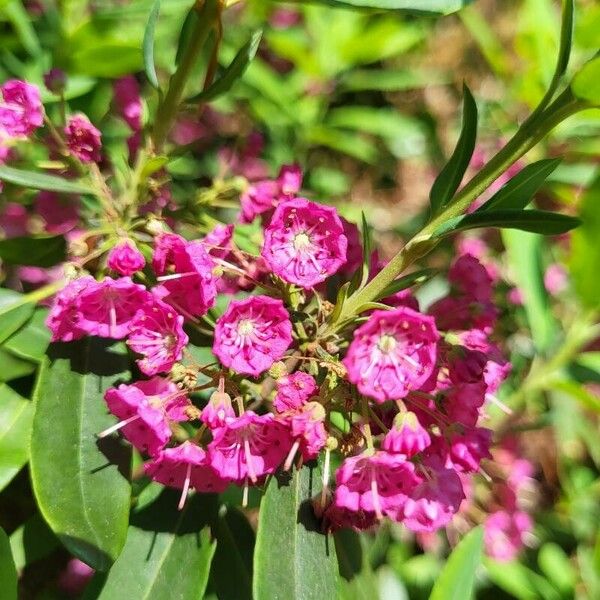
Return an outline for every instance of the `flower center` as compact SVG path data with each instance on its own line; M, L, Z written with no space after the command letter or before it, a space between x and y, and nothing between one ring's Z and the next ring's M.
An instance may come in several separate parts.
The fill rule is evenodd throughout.
M254 328L253 322L248 319L244 319L239 322L237 327L237 331L239 335L243 335L244 336L249 335L253 332Z
M380 351L386 354L393 352L397 345L397 341L392 335L385 335L381 336L378 342L378 347Z
M306 233L302 232L295 235L293 243L295 250L300 251L306 249L311 245L311 241L309 237Z

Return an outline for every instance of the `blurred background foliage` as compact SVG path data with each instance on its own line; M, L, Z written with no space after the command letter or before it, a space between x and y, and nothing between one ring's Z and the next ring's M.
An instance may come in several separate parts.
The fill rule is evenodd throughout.
M251 0L233 5L226 13L222 54L226 65L257 29L264 30L258 54L238 83L201 115L189 113L201 132L168 167L175 196L184 199L221 174L217 152L232 145L241 153L257 130L265 137L261 156L273 176L282 162L299 162L307 173L306 185L316 199L336 203L344 215L356 221L364 210L386 257L424 221L430 185L454 146L460 127L461 85L466 81L477 99L480 115L478 146L485 160L513 133L542 96L552 76L558 45L560 3L554 0L478 0L457 14L438 19L349 11L316 4L306 6ZM543 239L518 231L487 237L507 283L498 302L504 309L502 324L514 372L500 396L514 413L509 419L499 410L491 412L498 427L520 432L525 455L537 465L536 534L520 559L503 565L488 559L478 574L478 598L548 599L600 598L600 347L597 320L600 303L600 111L589 110L567 120L526 159L565 157L536 198L536 204L583 216L583 226L568 239ZM111 113L113 79L143 70L142 39L153 0L42 0L36 1L0 0L0 80L17 76L42 85L42 75L53 66L65 69L70 80L65 94L74 109L81 108L104 132L104 144L114 165L125 164L124 142L129 132ZM340 598L427 598L444 564L447 546L441 539L425 554L401 528L386 524L374 535L348 535L337 544L349 552ZM61 551L31 504L20 505L19 514L8 512L14 498L27 497L28 479L13 456L12 472L3 463L2 452L11 442L3 438L0 408L0 487L7 486L0 509L19 568L29 568L27 598L63 598L44 575ZM0 388L6 406L22 401L13 390L32 372L47 341L40 309L25 331L0 349L0 379L17 383ZM177 40L190 0L163 1L156 33L156 62L162 79L172 71ZM573 70L597 51L600 28L600 5L594 0L578 0L573 50ZM544 271L555 262L567 267L570 285L552 298L543 286ZM436 279L419 290L425 305L444 293ZM505 298L511 285L521 288L524 303L516 307ZM443 267L454 250L450 244L437 250L433 260ZM190 97L201 89L200 73L189 90ZM30 425L26 410L22 413L24 433ZM152 109L157 101L150 91L146 97ZM50 111L57 97L47 94Z

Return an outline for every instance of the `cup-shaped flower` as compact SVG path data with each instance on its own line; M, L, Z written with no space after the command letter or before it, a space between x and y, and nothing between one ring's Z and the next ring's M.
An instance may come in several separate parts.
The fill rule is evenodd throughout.
M395 418L392 427L385 437L382 444L382 448L389 452L402 454L407 457L411 457L427 448L431 443L431 439L427 431L420 423L417 416L414 412L409 411L400 413Z
M97 283L92 276L83 276L68 283L61 291L56 294L53 304L46 320L46 324L51 332L51 340L54 342L59 341L68 342L80 339L88 333L80 324L79 297L82 291L89 287L95 287Z
M526 537L533 532L533 523L531 517L523 511L510 512L501 510L490 514L484 523L484 541L486 554L498 561L505 562L513 560L525 546Z
M41 102L39 88L22 80L7 80L0 88L0 139L4 137L18 137L31 135L36 129L42 126L44 118L44 110Z
M347 370L349 380L357 386L360 392L381 402L404 398L410 391L418 389L431 375L436 365L438 333L433 318L406 307L401 307L390 311L380 310L374 312L366 323L356 330L343 363Z
M274 408L279 412L284 412L290 410L298 410L314 395L317 390L317 385L315 379L307 373L297 371L291 374L284 376L276 380L276 388L277 392L273 401Z
M102 145L100 132L90 121L84 114L77 114L70 117L64 130L66 142L70 152L82 162L87 163L98 162L101 157L101 149Z
M306 288L311 288L333 274L346 262L347 242L342 223L335 208L317 204L302 197L282 202L277 208L269 225L265 230L262 256L275 274L285 281Z
M107 265L111 270L124 276L130 276L144 267L145 263L145 259L142 253L138 250L133 241L126 239L112 248L107 257Z
M261 295L241 300L235 300L230 303L226 311L216 322L213 351L223 365L239 373L256 377L270 368L273 363L281 359L292 342L292 327L288 313L281 300Z

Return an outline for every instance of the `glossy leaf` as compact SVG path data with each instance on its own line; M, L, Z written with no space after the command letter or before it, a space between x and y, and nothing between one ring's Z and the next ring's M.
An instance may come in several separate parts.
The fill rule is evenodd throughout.
M145 73L151 85L157 89L159 89L159 85L154 60L154 39L156 26L160 11L161 0L155 0L151 10L144 34L143 43L143 53Z
M49 310L42 308L37 308L30 320L23 326L4 343L3 348L16 356L20 358L37 362L41 362L45 354L50 341L51 334L45 322Z
M429 15L439 15L448 14L459 10L470 3L473 0L320 0L321 2L330 6L334 6L360 8L368 8L390 10L405 12L410 14Z
M14 355L8 351L4 347L0 347L0 382L7 382L32 374L36 369L36 364L28 360L25 360Z
M318 492L319 473L317 468L310 468L306 465L287 476L273 477L270 481L261 503L254 560L254 578L253 587L255 600L289 600L335 598L337 591L337 562L334 542L332 537L321 532L320 524L315 517L311 501Z
M42 364L34 394L36 408L32 431L30 464L33 487L40 511L53 531L73 554L98 570L106 570L119 554L126 538L131 486L121 471L127 471L130 462L128 450L113 437L97 442L95 435L114 423L114 418L108 414L103 398L104 390L128 377L128 360L122 345L111 347L101 340L89 338L78 342L51 345Z
M199 102L207 102L216 98L228 92L232 87L242 76L250 63L256 54L262 37L262 30L257 30L252 35L250 39L238 52L231 63L217 80L204 91L189 99L188 102L194 103Z
M29 458L29 441L34 409L32 402L22 397L3 382L0 386L0 490L6 486L23 467Z
M471 229L490 227L514 229L547 235L555 235L564 233L579 226L581 221L577 218L553 212L537 210L503 210L501 211L493 211L477 212L450 219L435 230L432 237L440 237L453 232Z
M0 165L0 181L4 181L19 186L34 189L66 193L81 194L93 194L94 190L86 184L64 179L60 177L45 174L37 172L18 169L4 165Z
M8 537L2 528L0 528L0 600L17 600L17 573L12 555Z
M213 525L213 534L216 539L217 547L212 564L211 575L211 582L217 593L219 600L252 600L252 562L255 540L254 532L246 516L235 508L223 506Z
M477 131L477 106L468 86L463 85L463 113L461 133L454 151L451 157L437 177L430 192L430 203L434 214L444 207L452 198L461 183L474 151Z
M210 531L207 525L216 513L216 498L211 495L195 495L189 499L181 512L177 508L180 492L166 488L154 502L133 513L125 545L122 552L110 570L97 600L113 600L120 597L129 600L145 600L165 598L188 600L203 598L215 549L215 542L211 541Z
M34 305L26 301L24 295L18 293L7 289L0 289L0 343L1 343L21 328L30 318L34 310Z
M339 583L338 600L347 600L377 598L378 594L378 583L370 564L368 555L362 540L361 535L349 529L341 529L334 534L334 538L339 567Z
M480 525L468 533L453 550L439 576L436 581L429 600L467 600L473 596L473 592L475 580L475 573L481 562L483 546L483 530Z
M552 172L557 168L562 159L545 159L525 166L519 173L512 178L495 194L483 205L477 210L480 212L502 209L524 209L529 203L534 195L541 187Z
M35 266L48 268L58 264L66 259L67 249L66 239L62 236L31 236L27 237L17 237L0 240L0 259L7 264Z
M16 568L19 572L26 566L35 562L48 555L60 545L59 541L39 514L35 514L11 534L10 539L10 544Z

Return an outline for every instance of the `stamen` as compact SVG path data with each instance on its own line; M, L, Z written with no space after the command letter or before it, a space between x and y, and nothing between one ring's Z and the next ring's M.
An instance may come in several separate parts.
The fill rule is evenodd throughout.
M324 510L326 501L329 488L330 466L330 449L326 447L325 450L325 456L323 469L322 484L321 502L321 506Z
M372 471L371 472L371 490L373 498L373 502L377 518L382 520L383 516L381 507L380 498L378 492L377 482Z
M296 440L292 446L284 464L284 471L286 471L290 470L294 458L299 448L300 441Z
M178 510L182 510L185 505L188 493L191 477L191 470L192 464L188 463L186 471L186 475L182 492L178 506Z
M140 415L135 415L125 420L123 420L101 432L96 435L97 438L100 439L104 438L132 422L140 418Z
M257 479L256 473L253 466L253 460L250 449L249 440L244 438L244 448L246 463L248 471L248 475L253 483L256 483Z
M249 488L248 484L248 480L246 477L243 489L242 506L245 509L248 505L248 494Z

